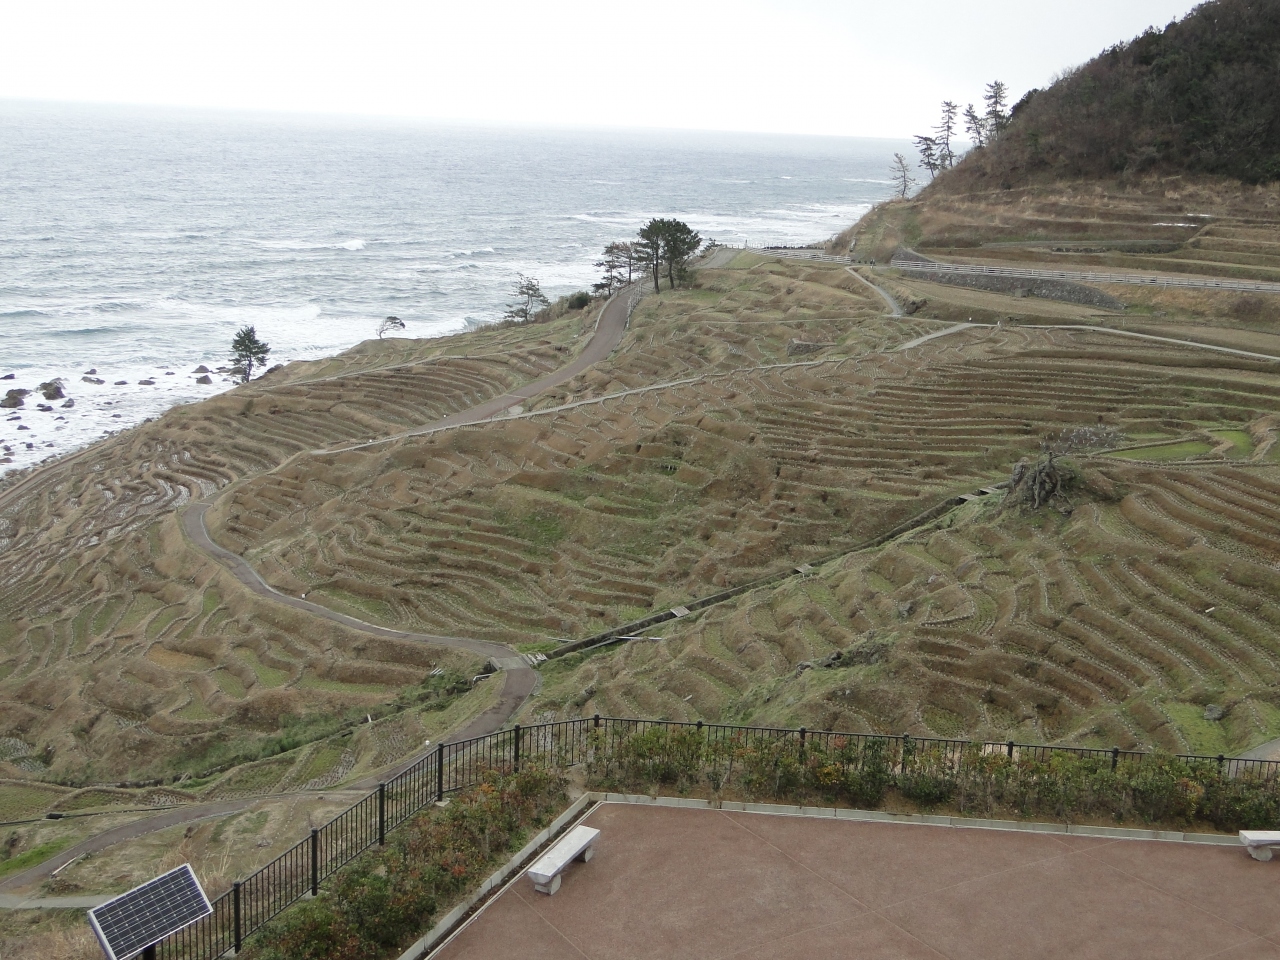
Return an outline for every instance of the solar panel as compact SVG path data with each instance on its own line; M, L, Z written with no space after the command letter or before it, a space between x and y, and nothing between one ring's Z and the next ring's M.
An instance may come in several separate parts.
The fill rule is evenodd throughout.
M88 911L89 921L109 960L125 960L162 940L170 934L211 913L212 908L189 864L185 864Z

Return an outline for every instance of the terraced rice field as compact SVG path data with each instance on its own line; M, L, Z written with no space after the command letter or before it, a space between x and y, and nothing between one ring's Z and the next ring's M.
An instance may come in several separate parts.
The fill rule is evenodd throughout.
M280 589L302 592L349 611L374 607L388 620L425 631L509 641L580 635L861 542L929 508L945 495L968 491L1003 476L1018 458L1036 453L1045 437L1067 428L1104 422L1123 430L1177 435L1207 420L1256 426L1277 401L1277 385L1261 364L1242 362L1231 386L1223 386L1221 361L1209 358L1204 368L1186 367L1184 351L1103 340L1100 334L1003 330L968 331L901 354L876 352L779 366L746 367L667 388L614 396L572 408L404 442L390 449L344 454L317 467L300 463L240 487L219 506L216 537L244 552ZM326 479L328 499L310 494L307 470Z
M1197 442L1198 478L1227 468L1264 479L1274 446L1280 384L1273 364L1081 331L973 327L900 352L895 347L941 328L925 317L888 318L876 296L841 267L741 257L728 269L701 271L695 288L645 300L615 355L508 416L468 427L395 438L559 366L577 347L591 316L571 315L551 325L479 332L435 344L369 346L333 361L289 370L112 439L0 502L0 734L7 737L0 774L92 782L222 767L300 718L373 711L438 667L472 677L480 663L420 645L380 640L255 597L185 541L173 511L196 496L213 498L207 524L218 543L242 554L276 587L364 619L430 633L528 644L584 636L762 575L844 552L957 495L994 482L1064 429L1105 423L1147 449ZM907 629L916 613L893 613L922 588L912 570L933 564L927 540L887 566L847 560L849 581L818 592L816 621L770 602L717 610L682 630L707 630L704 651L666 674L627 658L665 655L661 644L549 667L546 696L530 713L590 712L817 719L945 732L994 729L1053 737L1171 743L1192 735L1185 707L1220 674L1199 660L1166 676L1149 665L1094 678L1087 689L1029 638L1019 667L1005 632L967 656L975 664L991 661L991 700L960 707L979 682L943 665L966 658L894 641L894 657L917 657L900 687L846 684L841 703L803 692L812 674L787 680L795 665L821 650ZM240 797L288 789L323 789L389 763L486 704L484 685L442 714L413 709L359 728L346 741L326 730L296 749L180 786L193 796ZM1055 617L1062 601L1046 584L1076 568L1067 541L1027 527L1038 546L982 554L979 587L939 566L937 577L956 581L930 644L1018 622L1027 609ZM1164 540L1130 517L1183 496L1154 486L1097 506L1096 537L1116 536L1117 578L1132 594L1129 537L1159 572ZM1248 718L1223 743L1272 724L1259 692L1267 662L1254 657L1230 684L1251 705L1227 714ZM1267 537L1209 529L1198 535L1211 550L1261 549ZM1146 457L1096 467L1120 487L1152 473ZM944 610L932 586L923 610ZM771 684L801 687L755 698Z
M1086 481L1069 516L1002 511L998 496L969 504L938 524L881 548L834 561L777 589L757 591L667 632L667 639L553 669L538 711L547 714L596 712L804 725L814 728L1148 748L1228 754L1280 734L1280 572L1280 470L1230 467L1161 470L1106 464L1095 458L1084 467ZM845 666L829 669L800 666L842 650ZM1224 718L1206 719L1209 704L1224 708Z
M407 643L383 642L257 601L186 544L176 526L174 510L307 449L402 431L470 406L557 367L576 349L593 317L578 313L535 328L490 330L466 338L469 356L457 356L458 340L370 343L330 361L296 365L209 401L179 409L50 468L0 503L0 726L20 747L1 758L14 775L54 775L79 781L154 776L184 757L190 761L274 734L285 717L319 712L335 714L384 701L439 666L473 675L481 665L468 658Z

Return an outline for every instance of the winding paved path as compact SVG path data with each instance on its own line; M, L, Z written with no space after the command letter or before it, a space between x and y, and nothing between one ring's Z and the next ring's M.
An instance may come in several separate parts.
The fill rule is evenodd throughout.
M241 557L217 544L210 535L203 519L211 504L203 501L190 504L180 515L181 528L196 548L227 569L243 586L261 597L374 636L424 643L468 651L487 658L502 672L503 688L496 702L442 742L447 745L492 733L502 728L537 687L538 676L525 660L505 645L474 639L429 635L374 625L274 589ZM395 436L321 452L338 452L372 446L411 436L501 418L501 414L551 388L566 382L610 355L622 341L629 317L627 297L617 294L604 305L591 339L577 357L555 372L481 404ZM270 797L250 798L186 805L102 832L71 847L47 861L0 881L0 891L10 891L33 885L49 877L56 870L82 856L171 827L235 813ZM84 907L92 898L49 898L42 900L0 893L0 909ZM394 777L432 751L422 751L389 768L340 789L364 791ZM0 495L0 499L12 496L36 477L32 475Z

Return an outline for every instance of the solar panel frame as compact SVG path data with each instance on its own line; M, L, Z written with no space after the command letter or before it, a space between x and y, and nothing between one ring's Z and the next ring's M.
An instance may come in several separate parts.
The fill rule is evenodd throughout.
M184 864L88 911L89 922L109 960L125 960L160 942L167 936L212 913L212 906L189 865Z

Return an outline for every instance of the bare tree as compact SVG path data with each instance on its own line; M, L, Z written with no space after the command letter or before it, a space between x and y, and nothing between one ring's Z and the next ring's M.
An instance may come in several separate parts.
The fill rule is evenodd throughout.
M891 166L891 175L896 185L899 197L905 199L916 181L911 175L908 160L900 153L895 153L893 162Z
M380 322L376 333L381 340L385 334L393 330L405 330L405 324L398 317L390 316Z

